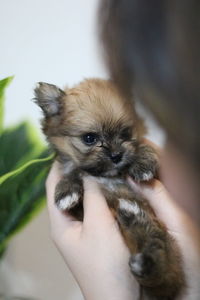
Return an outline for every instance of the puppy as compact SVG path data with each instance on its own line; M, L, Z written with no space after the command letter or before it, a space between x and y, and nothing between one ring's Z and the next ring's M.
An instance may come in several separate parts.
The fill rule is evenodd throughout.
M111 80L88 79L73 87L64 91L53 85L45 83L39 83L35 90L35 101L42 109L44 116L42 123L42 129L49 143L57 155L57 159L61 163L63 176L56 188L55 201L60 210L69 211L79 219L83 218L82 200L83 196L83 175L88 174L96 177L104 195L118 222L125 241L130 250L131 254L129 263L132 274L136 277L142 288L144 296L148 295L148 299L175 299L184 285L184 277L181 265L181 257L176 243L167 231L163 223L157 219L153 210L146 200L132 190L126 181L128 175L137 182L151 180L156 174L158 166L157 153L148 145L144 144L142 140L145 130L142 120L137 116L129 98L125 100Z

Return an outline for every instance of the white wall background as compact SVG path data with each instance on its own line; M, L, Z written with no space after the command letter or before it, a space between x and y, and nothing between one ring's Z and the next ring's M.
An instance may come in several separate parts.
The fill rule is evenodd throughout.
M98 0L89 0L85 1L81 0L16 0L1 0L0 19L0 75L2 78L6 76L15 75L15 79L9 89L7 95L7 103L6 107L7 111L6 120L7 124L23 118L38 120L39 111L35 104L30 101L33 96L33 89L36 82L43 81L56 84L61 87L74 84L86 77L93 76L105 76L105 71L101 62L99 54L99 46L97 42L96 25L96 12L98 4Z
M39 122L40 114L39 110L31 100L33 96L33 89L37 81L44 81L62 86L74 84L86 77L94 76L101 77L106 77L106 72L103 66L100 54L96 26L96 12L99 0L1 0L0 7L0 79L15 74L14 80L7 91L6 112L5 125L10 125L24 119L32 120L39 129ZM81 300L82 296L75 282L49 237L47 213L45 209L42 214L26 227L24 231L17 235L11 243L4 260L0 265L0 291L12 295L31 296L40 300ZM159 143L162 139L162 135L152 126L151 137Z

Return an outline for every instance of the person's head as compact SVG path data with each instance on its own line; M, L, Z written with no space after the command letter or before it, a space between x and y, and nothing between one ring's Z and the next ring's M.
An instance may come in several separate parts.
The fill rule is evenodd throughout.
M173 191L176 199L183 204L193 217L198 219L200 204L198 200L200 194L198 184L200 177L200 139L199 135L200 123L200 19L200 0L156 0L152 1L146 0L104 0L100 10L101 36L104 42L106 60L112 77L125 93L131 93L134 89L144 103L154 114L167 133L166 157L167 163L164 170L169 170L164 177L169 184L169 189Z

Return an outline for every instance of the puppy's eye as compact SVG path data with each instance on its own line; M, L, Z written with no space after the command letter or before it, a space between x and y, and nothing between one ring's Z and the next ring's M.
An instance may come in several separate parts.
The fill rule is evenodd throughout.
M131 128L124 128L121 132L121 134L120 135L123 140L127 140L131 139L132 133L132 132Z
M99 139L98 135L95 133L86 133L88 134L84 134L82 137L82 139L85 144L91 146L89 145L93 145L96 144Z

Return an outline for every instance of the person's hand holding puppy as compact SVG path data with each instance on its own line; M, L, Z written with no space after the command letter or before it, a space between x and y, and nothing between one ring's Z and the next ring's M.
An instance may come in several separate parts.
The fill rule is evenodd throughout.
M119 230L118 225L108 207L105 199L101 193L97 184L92 177L85 178L84 183L84 218L83 222L79 222L67 213L61 212L55 204L54 195L56 185L60 178L58 163L54 163L49 175L46 183L48 206L50 218L52 237L67 264L80 287L85 299L90 300L100 300L104 299L115 300L129 300L138 299L139 289L138 284L130 272L128 264L130 253L124 242Z
M128 300L138 299L139 291L139 285L131 274L127 263L130 255L121 235L117 224L107 205L106 201L100 191L97 184L93 178L89 177L84 180L84 218L83 222L76 221L73 217L66 213L59 211L54 202L54 195L55 187L60 178L58 163L54 163L46 183L47 195L52 237L63 257L78 283L86 300L118 299ZM188 285L180 299L195 300L199 298L199 283L200 279L199 271L200 267L199 254L199 236L192 222L173 201L160 181L155 180L150 184L137 185L131 181L130 184L148 199L158 215L167 226L171 233L178 241L183 255L186 278Z

